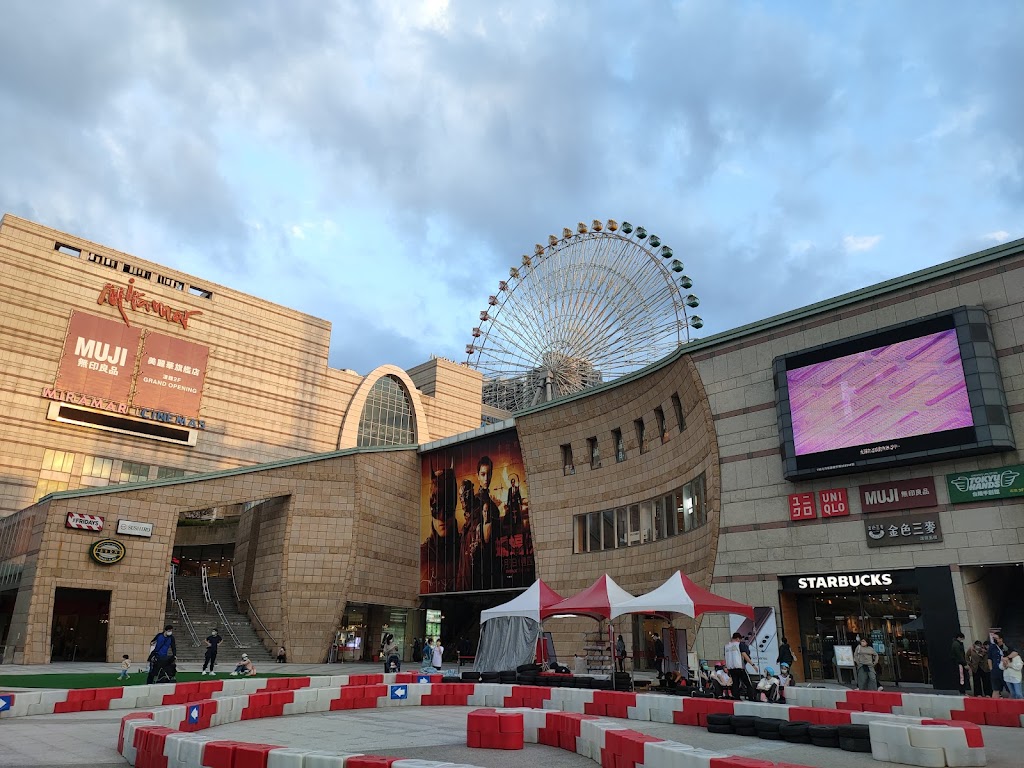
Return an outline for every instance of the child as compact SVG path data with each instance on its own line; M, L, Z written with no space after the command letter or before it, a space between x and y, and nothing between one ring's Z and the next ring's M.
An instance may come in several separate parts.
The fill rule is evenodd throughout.
M786 704L785 693L785 688L793 683L793 679L790 673L790 668L788 663L783 662L780 666L779 685L779 703Z
M733 681L731 677L722 664L715 664L715 670L711 676L712 684L716 698L733 698L733 693L732 689Z
M126 680L130 678L129 671L131 664L129 655L125 654L122 658L120 673L117 679L122 680Z

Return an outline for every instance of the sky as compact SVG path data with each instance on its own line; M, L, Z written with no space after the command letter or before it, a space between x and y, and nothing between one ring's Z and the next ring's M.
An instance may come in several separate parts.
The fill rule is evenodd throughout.
M366 373L385 362L411 368L433 354L460 360L488 297L534 244L579 222L611 218L644 226L671 246L693 280L706 336L1024 236L1024 45L1024 3L987 1L746 2L721 0L580 2L245 0L150 0L144 4L93 0L10 0L0 27L0 209L333 322L330 366Z

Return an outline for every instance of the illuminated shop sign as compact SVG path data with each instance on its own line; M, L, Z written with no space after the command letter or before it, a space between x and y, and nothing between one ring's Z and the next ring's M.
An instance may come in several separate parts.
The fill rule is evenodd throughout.
M1021 497L1024 493L1024 465L1013 465L990 470L951 474L946 476L949 494L951 503L962 503L988 499Z
M838 575L801 577L797 579L797 588L801 590L888 586L893 585L893 575L888 572L879 572L877 573L845 574Z
M42 398L67 403L97 410L101 410L191 429L206 430L205 420L188 417L182 415L149 408L137 408L101 398L45 387L42 390Z
M907 480L903 480L860 486L858 490L860 494L862 511L866 513L890 511L937 506L937 502L934 478L924 477Z
M193 317L204 314L202 311L180 309L172 307L157 299L146 298L146 294L136 289L133 278L128 280L128 287L123 287L108 283L101 289L97 302L98 305L108 304L117 308L126 326L132 326L125 309L157 315L169 323L180 325L183 329L187 330L189 320Z

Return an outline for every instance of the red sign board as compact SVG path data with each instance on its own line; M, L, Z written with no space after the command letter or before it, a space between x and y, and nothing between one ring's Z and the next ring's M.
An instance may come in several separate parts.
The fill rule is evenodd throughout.
M140 408L151 408L197 418L199 412L209 353L209 347L150 331L145 337L133 401L133 405Z
M104 524L104 518L101 516L82 514L68 511L66 519L66 528L91 531L97 532L102 531Z
M937 506L937 501L935 485L932 477L919 478L867 485L859 487L862 511L866 513L892 511Z
M142 330L129 327L118 322L75 311L70 320L56 380L56 388L121 403L128 403Z
M811 519L816 519L817 513L815 502L815 494L812 492L789 495L789 505L791 521L801 521Z
M831 489L818 492L819 501L823 518L846 516L850 514L850 509L847 491L846 489Z

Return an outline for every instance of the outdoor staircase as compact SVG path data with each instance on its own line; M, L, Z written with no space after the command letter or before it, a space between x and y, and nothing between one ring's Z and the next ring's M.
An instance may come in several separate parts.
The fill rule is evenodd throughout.
M175 589L177 597L182 601L199 638L199 646L193 646L191 637L183 621L177 605L168 599L165 609L165 624L173 625L179 664L202 664L206 650L205 639L216 626L223 640L219 648L217 664L221 671L230 670L243 652L248 653L256 663L273 660L273 654L264 647L252 625L247 614L237 609L231 577L208 577L208 584L212 600L219 603L232 630L238 639L237 646L212 603L207 603L204 596L201 576L179 576L175 576Z

